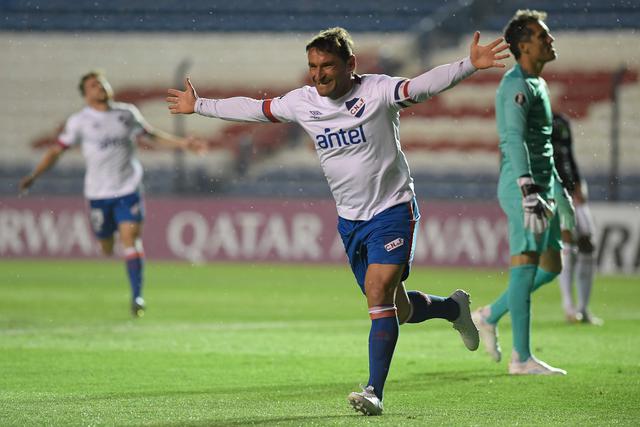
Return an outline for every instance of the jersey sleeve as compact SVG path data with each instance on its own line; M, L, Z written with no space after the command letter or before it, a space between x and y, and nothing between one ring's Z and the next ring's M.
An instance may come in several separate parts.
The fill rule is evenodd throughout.
M126 104L133 117L133 121L132 128L133 133L137 135L149 132L149 130L151 127L143 116L139 109L135 105L131 104Z
M409 98L409 94L404 92L404 90L409 79L402 77L393 77L381 74L379 75L365 75L366 80L367 79L375 78L375 88L379 91L379 95L383 99L387 106L398 109L405 108L417 102Z
M74 115L68 118L63 128L62 132L58 135L57 142L59 145L66 149L77 144L81 141L80 134L80 130L79 121L78 117Z
M194 112L207 117L212 117L230 121L249 122L271 122L275 123L295 121L295 110L293 106L296 91L292 91L287 94L277 98L260 100L244 97L235 97L223 99L217 99L197 98Z
M532 175L531 171L529 155L526 143L527 119L528 113L531 105L533 94L523 79L509 79L504 81L498 97L495 101L502 103L501 107L504 114L498 117L498 128L503 130L503 137L505 141L505 153L509 158L515 177L521 177L527 175Z
M416 103L422 102L452 87L475 72L476 68L472 65L469 56L459 61L449 64L442 65L434 68L418 76L411 79L395 78L391 91L388 97L392 104L400 108L405 108Z

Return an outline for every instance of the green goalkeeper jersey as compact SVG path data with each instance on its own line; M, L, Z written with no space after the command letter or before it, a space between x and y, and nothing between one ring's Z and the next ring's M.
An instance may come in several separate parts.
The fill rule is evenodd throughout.
M501 155L501 164L498 195L502 197L521 197L516 179L524 175L530 175L535 183L543 187L547 195L551 196L553 183L552 178L554 169L553 150L551 139L553 118L547 84L543 78L529 75L517 64L504 74L496 94L495 108Z

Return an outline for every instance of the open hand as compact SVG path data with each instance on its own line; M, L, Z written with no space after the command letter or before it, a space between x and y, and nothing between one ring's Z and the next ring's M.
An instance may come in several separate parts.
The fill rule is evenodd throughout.
M500 53L509 48L509 44L503 43L505 38L499 37L487 45L479 45L480 32L476 31L473 36L473 40L470 47L470 58L471 62L476 69L499 68L503 68L507 65L500 61L509 57L508 53Z
M176 89L169 89L168 92L169 96L165 99L169 104L168 108L172 114L192 114L195 110L195 103L198 97L194 88L189 78L185 78L185 91L181 91Z

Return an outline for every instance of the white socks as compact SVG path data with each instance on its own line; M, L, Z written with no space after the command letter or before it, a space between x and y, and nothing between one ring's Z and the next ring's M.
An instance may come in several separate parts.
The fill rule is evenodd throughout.
M577 312L586 316L592 288L594 276L594 257L592 253L582 253L578 252L576 259L575 267L577 296Z
M572 286L574 278L574 272L576 268L577 248L575 245L567 244L565 243L561 253L562 257L562 263L563 267L559 277L559 282L562 300L562 305L566 315L575 315L575 308L573 303L572 290Z

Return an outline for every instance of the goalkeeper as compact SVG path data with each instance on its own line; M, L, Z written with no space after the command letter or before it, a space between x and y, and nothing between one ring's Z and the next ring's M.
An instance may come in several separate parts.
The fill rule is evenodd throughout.
M566 217L565 222L573 221L573 208L568 194L563 191L555 168L551 141L552 125L552 113L547 84L540 75L545 64L557 58L552 37L544 21L547 13L520 9L505 28L505 39L518 63L503 76L496 95L496 118L500 141L501 161L498 194L500 204L508 219L509 241L511 259L508 288L495 302L474 312L473 317L489 354L498 362L502 357L497 340L497 322L509 310L512 320L513 350L509 367L509 374L567 374L564 370L553 367L535 358L531 352L530 333L530 293L554 279L562 270L560 216Z

